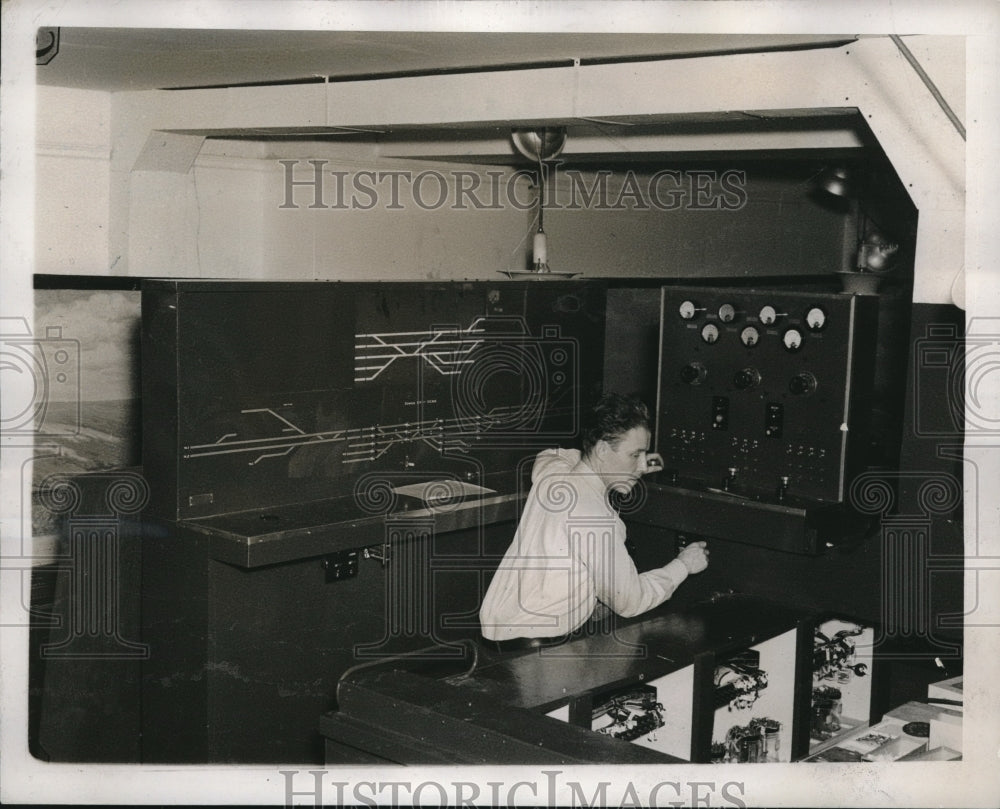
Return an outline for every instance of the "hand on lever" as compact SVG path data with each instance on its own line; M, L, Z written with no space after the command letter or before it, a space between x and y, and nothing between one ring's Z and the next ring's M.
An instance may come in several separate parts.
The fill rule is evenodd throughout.
M690 574L698 573L706 569L708 565L708 556L707 543L703 541L697 541L689 544L679 553L677 558L686 566Z
M642 474L646 474L655 473L663 470L664 466L664 462L662 456L656 452L647 452L645 456L645 468L642 472Z

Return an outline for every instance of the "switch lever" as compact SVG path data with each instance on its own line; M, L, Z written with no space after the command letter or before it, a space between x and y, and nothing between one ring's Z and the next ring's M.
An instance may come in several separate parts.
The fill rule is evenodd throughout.
M732 466L728 468L728 474L723 481L723 488L725 491L729 491L731 486L735 486L738 471L738 467Z

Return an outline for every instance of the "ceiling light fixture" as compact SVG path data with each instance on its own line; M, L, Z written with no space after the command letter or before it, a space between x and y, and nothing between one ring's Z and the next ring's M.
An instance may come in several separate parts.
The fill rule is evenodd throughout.
M578 273L570 272L553 273L548 264L548 244L543 222L545 162L553 159L561 153L566 143L567 135L564 127L544 127L536 129L513 129L511 135L513 145L517 152L537 166L538 209L537 228L533 236L531 266L529 270L523 272L535 275L546 274L572 277ZM507 275L522 274L515 271L507 271Z

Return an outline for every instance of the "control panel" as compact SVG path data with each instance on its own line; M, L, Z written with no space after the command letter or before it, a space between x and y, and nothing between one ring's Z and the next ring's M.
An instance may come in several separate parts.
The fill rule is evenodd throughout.
M486 475L496 475L512 486L522 462L544 448L576 441L583 394L600 387L601 363L584 363L582 358L599 356L604 343L605 287L599 282L496 283L492 282L248 282L157 279L143 284L143 468L152 490L146 513L167 519L193 519L342 499L364 515L385 505L380 494L369 504L368 492L445 479L480 485ZM305 509L301 520L318 519L319 511ZM371 480L381 481L374 489L357 487ZM348 566L335 564L327 570L346 573ZM276 532L286 523L266 525Z
M665 461L664 481L775 501L842 503L853 469L864 460L876 344L877 297L758 289L698 287L663 287L661 303L661 335L656 444Z

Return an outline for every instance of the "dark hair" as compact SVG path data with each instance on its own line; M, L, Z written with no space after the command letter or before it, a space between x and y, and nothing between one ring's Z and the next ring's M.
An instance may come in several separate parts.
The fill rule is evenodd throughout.
M602 396L591 409L583 426L582 441L582 451L585 456L589 454L598 441L603 440L614 445L618 441L630 430L640 426L650 430L650 418L648 408L638 396L609 393Z

